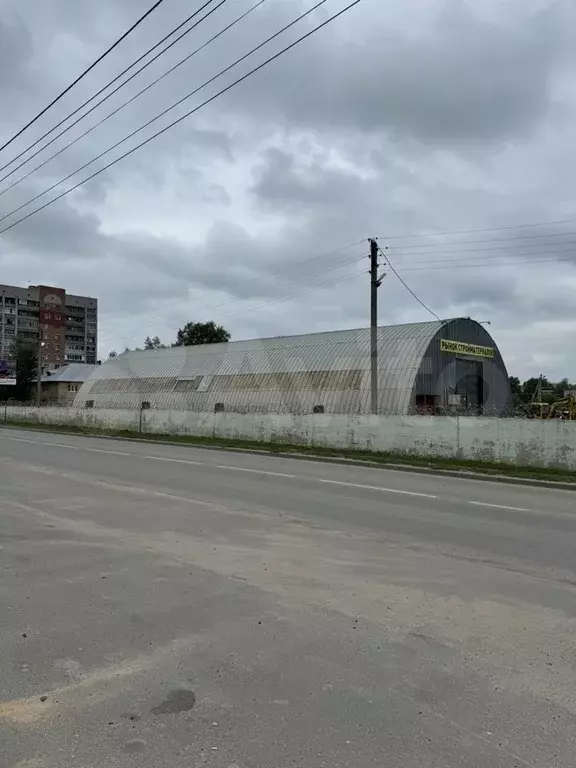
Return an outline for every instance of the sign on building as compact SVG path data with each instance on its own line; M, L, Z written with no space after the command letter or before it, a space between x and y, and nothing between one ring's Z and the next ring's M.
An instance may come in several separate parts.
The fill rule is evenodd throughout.
M469 356L479 357L492 359L494 356L494 348L492 347L481 346L453 340L441 339L441 351Z
M0 386L16 386L16 375L12 365L9 361L4 359L0 359Z

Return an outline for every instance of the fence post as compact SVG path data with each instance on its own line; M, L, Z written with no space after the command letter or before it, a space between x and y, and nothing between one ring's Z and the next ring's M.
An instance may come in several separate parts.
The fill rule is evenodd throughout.
M148 401L141 402L139 417L139 434L142 434L145 430L145 424L144 411L149 410L151 403Z
M460 416L458 412L456 415L456 456L459 460L461 457L461 451L460 428Z

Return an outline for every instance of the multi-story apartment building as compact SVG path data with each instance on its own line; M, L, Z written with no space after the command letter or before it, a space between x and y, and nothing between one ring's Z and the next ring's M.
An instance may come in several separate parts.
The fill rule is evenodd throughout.
M55 370L69 363L97 364L97 299L67 294L65 289L47 286L31 286L25 288L0 284L0 359L9 359L12 344L16 336L33 341L37 341L41 350L42 371Z

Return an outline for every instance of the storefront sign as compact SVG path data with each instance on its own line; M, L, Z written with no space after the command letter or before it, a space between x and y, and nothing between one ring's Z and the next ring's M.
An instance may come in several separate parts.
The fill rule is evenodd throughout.
M441 339L441 351L446 352L463 355L486 358L490 359L494 357L494 348L466 343L458 341L443 339Z

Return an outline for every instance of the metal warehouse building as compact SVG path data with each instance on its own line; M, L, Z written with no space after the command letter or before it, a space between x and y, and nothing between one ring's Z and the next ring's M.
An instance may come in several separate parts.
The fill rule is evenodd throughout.
M370 413L370 330L358 329L149 351L126 352L98 367L81 388L75 400L76 406L100 408L140 408L271 413ZM506 368L494 340L482 325L468 318L384 327L378 328L379 413L386 414L465 412L498 415L505 413L511 405L511 393Z

